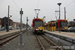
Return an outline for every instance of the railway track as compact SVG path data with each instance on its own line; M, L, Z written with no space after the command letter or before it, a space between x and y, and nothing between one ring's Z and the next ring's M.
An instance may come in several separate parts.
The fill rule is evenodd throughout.
M0 38L0 46L2 46L8 42L19 36L20 34L19 35L20 32L18 32L13 34L12 34L8 36L3 36L5 37ZM23 33L26 31L24 30L22 32Z
M51 46L58 46L56 44L51 41L46 37L44 35L40 36L42 35L37 36L39 35L35 35L36 38L40 46L41 50L61 50L59 47L55 48L51 48Z

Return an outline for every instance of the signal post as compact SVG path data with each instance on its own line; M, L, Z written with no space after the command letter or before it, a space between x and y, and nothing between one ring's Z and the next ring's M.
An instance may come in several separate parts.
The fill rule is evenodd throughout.
M20 16L21 14L20 23L20 45L22 45L22 18L23 12L21 7Z

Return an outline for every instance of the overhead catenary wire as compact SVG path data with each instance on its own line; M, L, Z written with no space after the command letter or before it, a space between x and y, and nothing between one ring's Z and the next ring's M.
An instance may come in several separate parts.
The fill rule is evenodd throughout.
M72 2L65 6L66 7L67 7L74 3L75 1L75 0L72 1Z
M38 0L37 7L38 9L39 5L40 0Z
M16 6L18 10L15 11L19 11L19 7L17 5L14 0L12 0L15 5Z
M72 2L65 6L66 7L67 7L74 3L75 1L75 0L72 1ZM54 16L52 15L56 13L54 13L51 15L49 16ZM60 9L63 10L65 8Z

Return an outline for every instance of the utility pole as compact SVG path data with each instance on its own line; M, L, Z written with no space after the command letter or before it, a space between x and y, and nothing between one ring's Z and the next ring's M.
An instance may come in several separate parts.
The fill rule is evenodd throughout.
M66 21L66 7L64 7L64 18Z
M7 30L5 31L9 32L9 8L10 6L8 4L8 17L6 26L7 28L6 27Z
M21 7L20 16L21 14L20 23L20 45L22 45L22 16L23 12Z

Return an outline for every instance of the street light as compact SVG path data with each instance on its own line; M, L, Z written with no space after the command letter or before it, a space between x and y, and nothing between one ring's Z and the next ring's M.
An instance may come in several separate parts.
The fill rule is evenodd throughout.
M38 18L39 13L40 9L33 9L35 10L36 18Z
M11 14L9 18L13 16Z
M8 28L10 25L10 17L11 19L12 15L10 15L9 19L8 23L9 21L9 25Z
M63 3L57 3L59 6L59 21L60 19L60 5Z
M60 27L60 5L63 3L57 3L58 6L59 4L59 27ZM60 28L59 28L59 32L60 32Z
M45 24L46 22L44 18L46 18L46 16L43 17L44 22Z
M46 16L43 17L43 18L44 19Z

